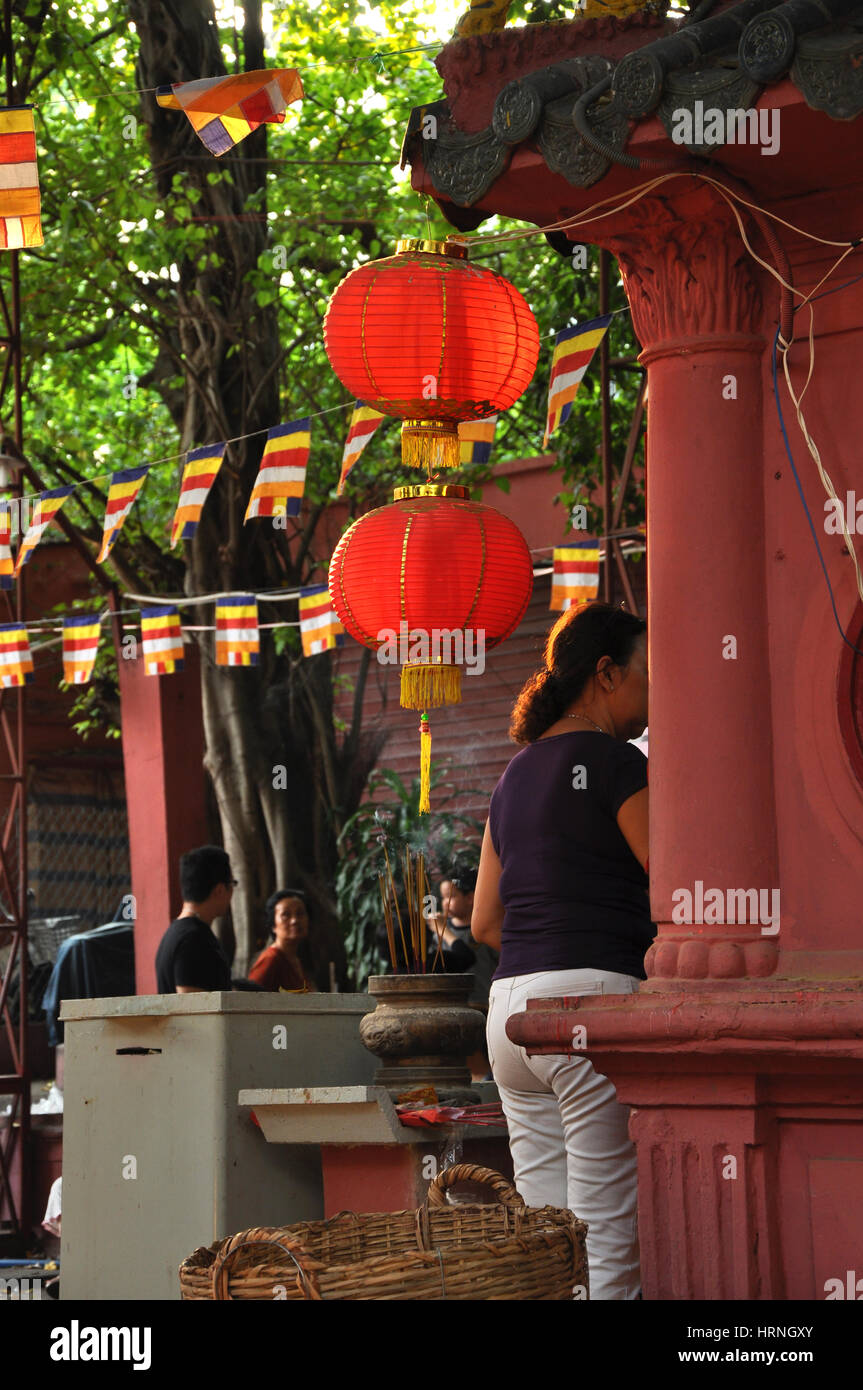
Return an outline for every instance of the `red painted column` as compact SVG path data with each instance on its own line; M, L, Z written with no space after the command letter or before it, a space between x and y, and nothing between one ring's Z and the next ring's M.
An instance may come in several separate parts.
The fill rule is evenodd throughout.
M649 978L638 995L578 1000L537 1000L508 1022L507 1034L531 1054L583 1050L631 1109L630 1132L636 1145L643 1291L646 1299L823 1299L859 1262L863 1225L859 1201L863 1172L863 1005L853 940L825 930L816 888L792 896L786 921L762 922L762 893L770 916L779 879L777 822L784 826L783 881L794 881L801 864L817 886L830 877L829 857L788 841L790 813L816 821L828 809L822 786L793 808L776 797L785 769L772 744L789 730L789 710L806 711L806 731L798 758L814 781L811 748L818 749L827 787L846 789L836 766L840 739L836 708L836 638L821 614L822 650L806 639L817 614L807 612L798 644L794 610L782 588L809 571L811 555L797 552L798 517L782 513L783 547L776 555L777 493L768 519L763 495L782 477L782 462L765 466L763 406L769 386L769 343L763 330L760 289L735 223L703 187L686 197L641 202L596 236L618 254L648 374L648 465L651 905L659 933L646 962ZM703 921L673 921L683 890L701 900ZM729 894L756 891L742 922L729 918ZM774 568L790 552L796 557L791 576ZM849 824L860 796L848 788ZM838 840L842 823L828 819Z
M210 840L205 804L204 743L197 648L186 644L184 671L166 677L145 676L143 659L118 660L122 712L123 750L130 845L132 891L136 902L135 946L137 994L150 994L156 991L155 956L159 941L181 905L178 871L179 855Z
M762 359L765 347L760 289L727 207L703 187L674 205L668 199L646 199L627 212L625 233L616 232L607 240L619 258L648 377L648 553L650 708L650 838L651 906L659 933L646 961L649 976L698 980L772 974L777 962L776 924L767 922L778 880L770 716L771 698L763 544ZM726 923L729 890L756 890L759 897L734 898L734 916L745 916L743 923ZM723 911L697 905L712 889L722 893ZM692 922L677 922L689 906L680 889L692 896Z

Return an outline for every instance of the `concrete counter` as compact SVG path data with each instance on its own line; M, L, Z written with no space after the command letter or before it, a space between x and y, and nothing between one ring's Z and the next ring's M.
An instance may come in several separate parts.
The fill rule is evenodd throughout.
M61 1290L63 1299L178 1299L177 1266L194 1249L254 1225L284 1225L323 1216L320 1152L315 1146L267 1143L238 1097L240 1090L371 1085L378 1061L359 1042L358 1020L375 1005L368 995L234 993L126 997L64 1002L61 1017L66 1026Z

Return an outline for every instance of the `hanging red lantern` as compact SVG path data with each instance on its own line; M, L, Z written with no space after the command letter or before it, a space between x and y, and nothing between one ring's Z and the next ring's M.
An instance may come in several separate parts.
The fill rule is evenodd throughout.
M478 655L499 644L519 625L532 591L532 562L526 542L515 524L494 508L469 500L469 488L452 485L423 485L396 489L393 503L362 516L342 535L329 567L329 592L341 623L356 640L401 666L401 706L423 711L421 723L421 810L427 810L431 739L426 710L461 700L461 666L476 664Z
M539 355L539 332L533 313L520 292L501 275L468 263L466 247L456 242L399 240L395 255L366 264L347 275L332 294L324 323L325 348L334 371L350 392L384 414L403 418L402 457L406 465L433 468L459 465L458 422L485 418L509 408L523 393L533 377Z

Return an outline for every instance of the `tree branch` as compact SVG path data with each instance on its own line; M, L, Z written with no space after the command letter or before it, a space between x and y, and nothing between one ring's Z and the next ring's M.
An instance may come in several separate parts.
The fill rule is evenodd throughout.
M85 44L78 43L74 36L67 34L76 48L83 53L113 34L128 31L128 23L125 18L117 21L106 29L88 39ZM56 71L58 64L54 62L42 69L31 81L28 90L32 91L47 77Z
M108 320L97 328L88 333L81 335L62 344L52 344L52 352L64 353L90 347L101 341L105 338L112 327L116 326L116 320Z

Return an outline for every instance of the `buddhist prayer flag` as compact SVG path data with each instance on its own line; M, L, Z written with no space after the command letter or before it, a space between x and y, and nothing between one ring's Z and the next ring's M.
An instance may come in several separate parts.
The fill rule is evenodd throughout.
M157 675L172 674L183 669L183 641L178 608L174 605L165 605L141 610L141 625L145 675Z
M0 590L8 590L13 587L14 573L14 564L11 547L12 508L8 500L0 501Z
M149 469L147 465L115 472L112 476L107 497L102 542L96 563L102 563L108 556L121 530L148 473Z
M599 582L599 546L596 540L586 539L571 546L553 549L553 569L550 610L565 610L575 603L586 602L597 597Z
M34 678L34 668L26 629L17 623L0 625L0 687L7 688L18 686L31 682Z
M15 578L19 574L23 565L28 563L46 528L58 514L68 498L74 491L74 485L44 491L37 498L32 520L19 548L14 572Z
M301 635L304 655L309 656L342 646L345 639L345 632L333 608L327 584L300 588L299 606Z
M255 517L298 516L305 485L307 463L310 450L310 417L269 429L258 475L254 484L244 521Z
M182 478L180 494L171 529L170 549L174 549L179 540L187 540L193 537L199 523L202 509L223 460L227 443L219 443L202 447L188 452Z
M387 417L358 399L352 414L344 449L340 476L337 488L337 495L343 495L346 480L351 470L382 421Z
M580 384L587 370L594 352L601 341L611 320L611 315L605 315L581 325L563 330L556 337L552 360L549 390L547 423L542 448L547 447L551 434L568 419Z
M164 109L183 110L203 144L215 157L224 154L263 123L284 123L286 107L304 96L299 71L292 69L271 69L190 81L156 88L156 101Z
M63 659L64 679L69 684L87 683L91 679L98 648L101 626L98 614L68 616L64 619L62 655Z
M23 107L0 109L0 249L13 250L43 245L40 209L40 194L37 166L33 109Z
M218 600L216 606L216 664L222 666L253 666L258 664L259 650L259 636L257 603L254 595L225 596Z
M489 461L493 443L498 416L494 415L483 420L462 422L458 427L458 433L460 444L460 465L485 464Z

